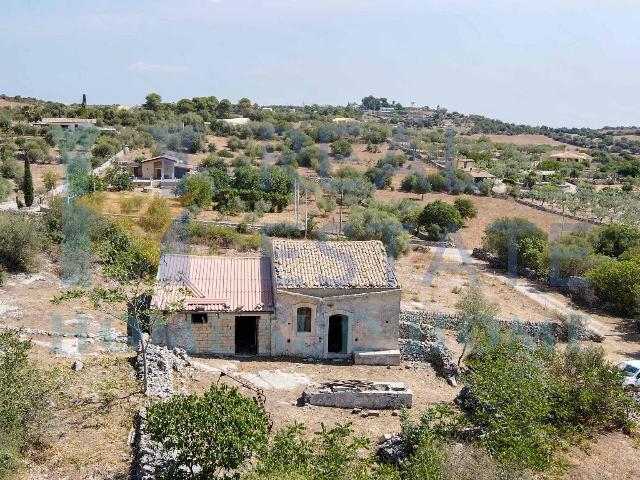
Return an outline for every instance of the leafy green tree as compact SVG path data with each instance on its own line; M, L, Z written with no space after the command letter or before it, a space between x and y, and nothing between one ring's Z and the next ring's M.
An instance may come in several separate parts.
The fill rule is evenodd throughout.
M547 234L534 224L523 218L514 218L502 217L486 227L483 242L484 248L497 256L505 266L512 267L514 263L518 266L539 270L544 266L545 252L549 246Z
M233 181L234 188L249 190L264 190L264 182L263 173L260 168L249 166L240 166L235 169L234 178L234 183Z
M293 181L286 171L281 167L274 165L268 168L266 178L265 186L264 190L268 192L283 195L289 195L293 189Z
M598 232L598 237L595 244L595 248L596 252L611 257L618 257L626 250L633 247L640 246L640 228L632 226L625 225L612 224L600 228Z
M316 201L317 207L324 212L325 217L330 213L336 210L336 202L334 196L324 196L320 198Z
M156 93L149 93L145 98L145 102L143 105L144 108L154 111L158 111L160 108L162 100L160 95Z
M103 179L108 189L116 191L132 191L134 187L133 184L133 177L129 171L117 165L113 165L105 171Z
M433 225L437 226L441 232L446 233L456 232L463 224L463 220L459 212L455 207L440 200L437 200L426 205L420 215L419 220L419 227L423 227L427 229Z
M30 162L28 156L25 159L24 165L23 188L25 205L28 207L32 206L34 199L34 194L33 181L31 172L30 167Z
M630 316L635 316L640 314L640 264L632 260L610 260L595 267L587 272L586 278L590 280L597 296L614 312L621 315Z
M228 118L228 117L231 112L233 107L231 102L227 99L224 99L220 101L216 107L216 115L220 118Z
M358 206L354 206L350 209L349 220L344 232L347 238L355 240L380 240L385 246L387 254L397 258L409 252L409 235L404 229L402 224L396 216L386 211L376 208L365 208Z
M56 187L57 182L59 178L58 174L52 170L48 170L43 173L43 181L46 191L48 192L52 190ZM1 193L0 198L2 198Z
M147 415L146 433L174 458L163 474L163 478L180 479L201 479L228 478L227 475L248 463L254 453L262 449L266 445L268 438L268 419L266 413L253 399L242 396L236 389L222 383L212 385L209 391L201 397L194 394L186 396L174 396L166 402L160 402L149 407Z
M213 191L212 178L206 174L196 174L194 175L188 175L182 178L177 184L174 190L175 194L182 197L183 204L189 206L194 205L203 208L207 208L212 204L213 196Z
M467 198L457 198L454 202L454 206L459 212L462 218L466 220L467 219L475 218L478 212L476 207L472 200Z

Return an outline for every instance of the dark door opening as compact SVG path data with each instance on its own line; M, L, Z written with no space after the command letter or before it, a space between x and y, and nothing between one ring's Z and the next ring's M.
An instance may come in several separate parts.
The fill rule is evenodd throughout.
M344 315L331 315L329 318L328 345L328 353L345 353L347 345L348 317Z
M253 355L257 354L257 348L258 344L257 339L257 327L258 317L252 316L237 316L235 319L235 354L249 354Z

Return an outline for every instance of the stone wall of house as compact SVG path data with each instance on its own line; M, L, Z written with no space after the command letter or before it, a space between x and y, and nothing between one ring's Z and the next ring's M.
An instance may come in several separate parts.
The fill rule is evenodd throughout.
M272 355L306 356L321 358L336 356L327 352L327 340L329 320L330 315L342 314L348 316L348 334L345 357L356 351L368 351L397 349L401 293L399 289L344 295L338 295L346 290L331 291L323 290L324 297L315 296L313 290L298 289L294 292L285 290L278 290L276 297L276 318L272 326ZM297 332L296 313L298 307L310 307L312 312L311 332Z
M271 351L271 314L263 314L259 315L251 314L219 313L209 312L207 324L192 324L187 313L177 313L169 316L166 322L155 326L152 333L153 343L160 345L165 345L170 348L179 347L184 349L191 354L216 354L231 355L235 354L235 322L236 316L258 316L258 355L269 355Z

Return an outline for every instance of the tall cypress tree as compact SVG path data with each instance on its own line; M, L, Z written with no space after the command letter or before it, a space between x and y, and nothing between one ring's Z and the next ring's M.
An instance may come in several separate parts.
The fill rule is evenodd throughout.
M33 203L34 197L33 185L33 181L30 169L30 163L28 157L25 157L24 171L23 184L24 200L27 207L31 207Z

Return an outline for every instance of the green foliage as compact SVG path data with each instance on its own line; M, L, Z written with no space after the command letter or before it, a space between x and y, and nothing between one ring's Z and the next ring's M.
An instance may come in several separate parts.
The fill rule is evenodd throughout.
M92 224L91 236L96 250L101 259L103 273L108 276L119 280L126 281L134 279L153 277L156 273L159 261L159 248L156 242L146 236L138 236L133 233L133 224L122 221L111 220L98 216Z
M402 191L420 194L423 198L425 193L429 193L432 189L431 183L429 181L427 177L421 174L413 173L403 178L400 188Z
M330 146L331 152L334 157L341 158L345 158L350 156L352 152L352 145L348 140L344 139L340 139L333 142Z
M280 212L289 204L289 197L275 193L266 192L254 189L222 189L215 192L214 199L217 203L217 208L222 212L232 212L237 210L234 207L235 197L246 203L251 210L255 209L256 202L261 201L269 202L274 210Z
M58 174L52 170L48 170L43 173L43 181L46 191L48 192L52 190L56 187L57 182L59 178ZM1 189L0 187L0 198L2 198Z
M273 237L286 238L302 238L303 234L299 227L294 224L283 222L270 225L268 229L268 235Z
M24 163L24 173L22 183L22 189L24 193L24 199L26 207L31 207L33 203L34 198L34 194L33 181L30 168L30 162L27 156Z
M502 217L486 227L483 242L484 248L496 255L505 266L509 266L511 261L517 260L517 266L538 270L542 269L544 265L545 253L548 248L547 234L534 224L523 218L515 218Z
M632 260L624 260L620 261L612 259L593 268L587 272L586 277L591 283L597 296L601 300L616 314L627 316L634 316L640 314L640 264Z
M189 222L188 229L188 237L191 244L205 245L214 248L232 248L239 251L245 251L259 249L261 242L261 237L257 234L250 235L242 234L231 228L204 224L196 222Z
M156 93L149 93L145 98L146 101L143 105L144 108L154 111L158 111L160 108L162 100L160 95Z
M268 441L268 420L265 412L253 399L242 396L237 390L223 383L212 386L202 398L194 394L186 396L174 396L166 402L159 402L148 408L146 432L152 440L160 443L164 450L175 454L175 459L162 474L162 478L181 479L202 479L225 478L230 471L234 471L246 464L255 452L263 448Z
M455 207L440 200L437 200L426 205L422 211L418 220L419 226L428 229L434 225L439 229L432 229L429 236L432 237L436 232L449 233L457 231L464 223L459 211ZM442 238L429 238L433 240L439 240Z
M119 204L121 213L126 214L130 214L139 211L144 201L144 197L136 195L129 197L124 197L119 200Z
M621 385L621 374L615 367L607 362L603 350L596 349L555 351L544 347L531 348L505 333L506 337L502 342L488 343L474 351L467 361L470 368L464 379L468 388L467 421L483 430L478 442L487 447L496 460L515 467L545 470L554 464L554 454L569 437L578 434L590 435L598 431L626 428L631 424L627 414L632 401Z
M171 210L167 201L167 200L157 195L155 195L149 204L146 211L140 218L138 224L145 230L151 232L163 232L169 224L171 220Z
M354 240L379 240L384 244L387 254L397 258L409 252L409 234L405 231L401 222L396 216L384 210L374 207L366 208L358 206L353 206L350 210L349 221L345 228L344 232L347 238Z
M391 469L377 466L371 455L364 456L361 451L369 446L368 438L355 436L350 425L337 425L332 428L322 427L311 440L306 439L304 425L295 424L277 432L269 446L260 456L256 465L248 474L243 476L243 480L276 480L280 479L297 480L324 480L331 479L360 480L370 479L374 480L397 479L397 474Z
M187 206L195 205L201 208L207 208L212 204L213 198L213 180L209 175L203 174L197 174L193 175L188 175L179 180L173 192L182 198L182 203Z
M11 185L8 180L2 177L0 177L0 202L2 202L6 200L13 192L12 186Z
M114 165L106 169L103 178L106 188L113 191L133 191L133 177L127 170L117 165Z
M38 266L38 256L43 246L43 240L40 225L37 219L25 214L4 212L0 214L0 266L8 271L27 272L33 271Z
M54 377L36 368L29 358L31 342L21 340L19 332L4 330L0 332L0 478L11 478L21 465L23 455L27 449L36 445L44 432L50 413L48 409L59 393Z
M459 212L461 216L464 220L469 219L475 218L478 212L477 208L472 200L468 198L458 198L454 200L454 206Z
M595 248L596 252L611 257L618 257L627 249L633 247L640 246L640 228L624 225L612 224L600 228L598 232L598 237L595 244Z
M324 212L325 217L330 213L336 210L336 199L332 196L322 196L321 198L317 199L316 204L317 207Z

